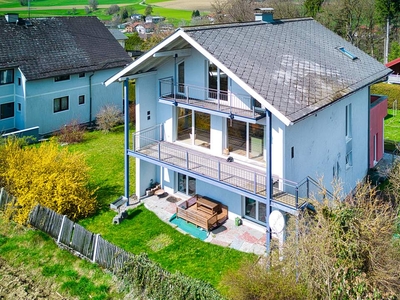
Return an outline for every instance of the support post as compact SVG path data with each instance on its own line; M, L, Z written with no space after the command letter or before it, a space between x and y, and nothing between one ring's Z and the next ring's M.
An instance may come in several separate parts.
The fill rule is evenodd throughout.
M266 138L266 161L267 159L266 166L266 183L265 181L266 187L266 253L269 257L270 254L271 234L269 219L271 212L272 182L272 144L271 146L272 140L272 119L270 111L266 110L266 131L267 135Z
M124 82L124 131L125 139L124 152L125 158L124 162L125 168L125 196L128 200L129 202L129 157L128 153L129 145L129 99L128 95L129 91L128 84L129 86L129 81L127 77Z

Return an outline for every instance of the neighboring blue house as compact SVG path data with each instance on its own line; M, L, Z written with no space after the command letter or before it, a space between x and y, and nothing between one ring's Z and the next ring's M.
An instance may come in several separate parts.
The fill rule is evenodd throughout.
M287 216L296 214L307 205L306 198L319 192L317 181L321 179L324 186L331 191L333 181L341 181L344 195L351 192L365 177L369 168L370 110L370 85L385 78L391 71L373 58L312 19L274 20L271 8L256 11L256 21L252 22L181 28L123 70L106 81L106 85L131 78L136 80L136 132L130 145L126 142L127 156L136 157L136 195L143 196L150 182L159 182L164 190L183 198L198 194L217 200L228 207L230 219L243 218L245 223L265 231L269 226L270 210L278 210ZM130 196L127 188L124 196ZM128 167L125 178L129 179Z
M87 123L94 120L101 107L107 104L113 104L122 110L123 104L122 88L118 83L107 88L101 83L133 61L106 27L95 17L62 17L42 18L26 20L21 19L15 14L8 14L0 18L0 133L8 132L30 128L38 126L40 135L59 130L64 125L76 120L80 123Z

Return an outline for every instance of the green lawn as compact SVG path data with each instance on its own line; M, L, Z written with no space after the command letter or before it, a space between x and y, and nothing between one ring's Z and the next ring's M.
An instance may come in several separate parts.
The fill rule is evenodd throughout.
M241 263L246 260L254 260L258 257L254 255L223 247L210 244L180 233L169 225L160 220L156 215L142 206L130 211L128 219L123 221L118 225L112 224L112 220L116 213L109 210L109 204L120 196L124 194L124 166L123 145L124 141L123 128L119 127L113 132L106 134L97 131L87 133L85 142L68 146L72 151L84 152L88 163L91 167L92 184L99 187L98 198L103 208L97 215L79 222L92 232L101 234L103 238L130 252L137 254L145 252L153 260L157 262L164 268L171 272L179 271L187 275L209 282L215 287L223 291L223 287L219 285L222 277L228 270L238 268ZM134 191L135 172L134 167L134 161L132 158L130 163L131 169L130 175L131 195ZM154 241L158 241L158 247L154 248Z
M385 128L384 127L385 135L385 140L388 140L400 142L400 111L397 110L393 111L393 109L388 109L388 113L386 117L385 118L384 124Z

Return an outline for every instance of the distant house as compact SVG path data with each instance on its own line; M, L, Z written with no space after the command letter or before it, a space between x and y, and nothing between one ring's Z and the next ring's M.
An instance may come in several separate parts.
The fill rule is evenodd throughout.
M269 217L272 210L278 210L288 217L307 207L307 199L313 195L320 197L318 179L329 192L333 190L334 182L341 181L344 195L349 194L365 178L370 167L381 157L385 97L370 97L370 86L386 77L391 70L311 18L284 20L274 20L272 9L261 9L255 12L255 22L200 26L180 28L127 67L106 81L104 85L111 85L119 80L136 79L136 132L125 154L136 158L136 196L144 196L151 182L159 182L165 192L176 194L183 199L199 194L218 201L229 208L229 219L242 218L247 225L269 232ZM370 153L373 140L376 145L376 153ZM129 177L129 167L125 176Z
M122 110L122 90L120 84L114 84L108 89L101 82L133 61L106 27L95 17L59 17L32 19L28 21L18 18L18 15L7 15L0 18L0 132L7 132L25 129L38 126L40 135L58 130L64 125L76 120L81 123L87 123L93 121L100 108L107 104L113 104Z
M385 64L385 65L393 71L393 73L388 76L388 83L391 83L400 84L400 58L398 58L396 59L391 61Z
M157 16L152 16L150 15L145 17L145 22L148 23L152 23L157 24L165 20L165 17Z
M117 41L119 42L121 46L125 49L125 41L129 38L119 30L117 29L109 29L109 30Z

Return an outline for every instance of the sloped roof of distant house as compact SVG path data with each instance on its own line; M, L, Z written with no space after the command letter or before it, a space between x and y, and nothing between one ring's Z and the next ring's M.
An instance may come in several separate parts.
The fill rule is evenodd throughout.
M395 59L385 64L385 66L389 68L395 65L400 64L400 58L396 58L398 59Z
M122 77L155 70L168 58L164 55L153 55L158 52L177 54L183 49L194 48L215 64L234 81L287 125L300 120L307 116L360 89L380 80L392 71L382 64L311 18L278 21L270 22L255 22L202 26L181 28L116 75L105 82L108 84Z
M111 32L115 39L120 40L126 40L129 38L118 29L109 29L110 33Z
M4 17L0 17L0 68L7 68L18 67L22 72L28 81L68 74L73 74L125 66L133 61L130 57L104 25L95 17L58 17L30 19L30 26L13 23L7 23Z

